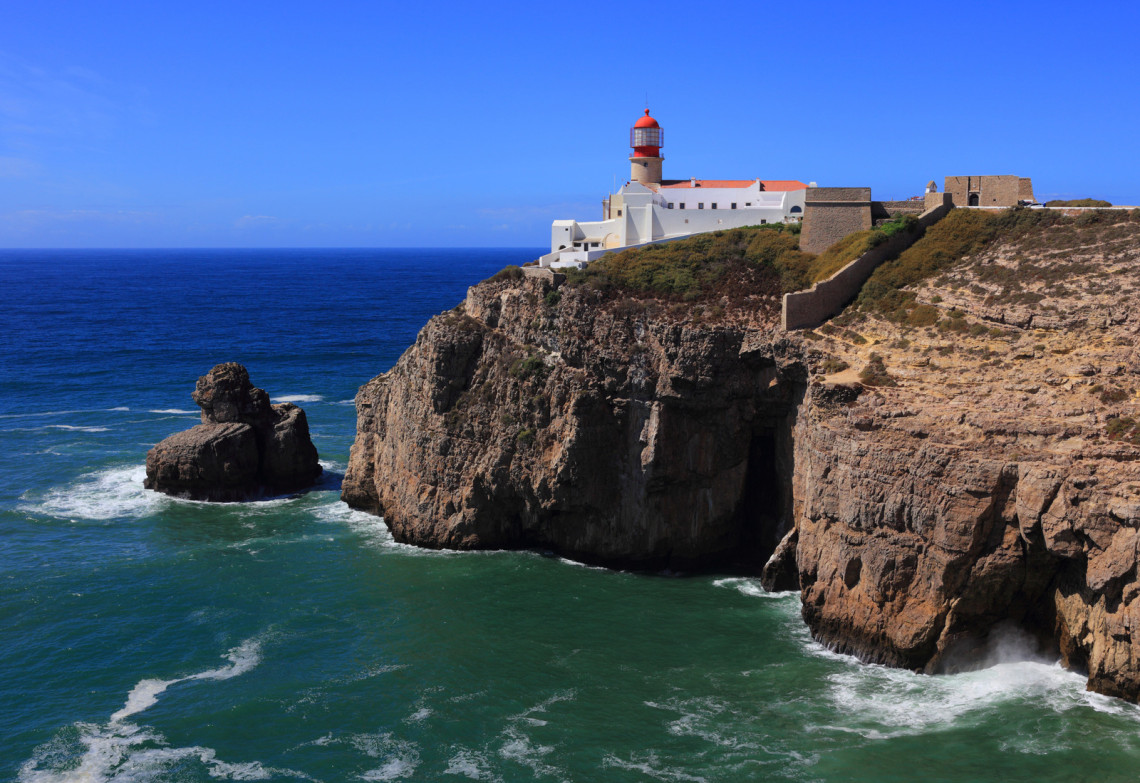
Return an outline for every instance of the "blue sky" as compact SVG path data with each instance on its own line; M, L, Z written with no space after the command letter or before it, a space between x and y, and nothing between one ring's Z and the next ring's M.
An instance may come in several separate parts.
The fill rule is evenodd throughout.
M875 198L905 198L949 174L1015 174L1032 177L1038 198L1095 196L1126 204L1139 204L1140 9L1132 3L671 3L625 4L461 3L94 3L9 0L0 27L0 247L543 246L554 218L595 219L605 193L628 177L628 129L648 101L666 131L665 177L799 179L832 186L872 186Z

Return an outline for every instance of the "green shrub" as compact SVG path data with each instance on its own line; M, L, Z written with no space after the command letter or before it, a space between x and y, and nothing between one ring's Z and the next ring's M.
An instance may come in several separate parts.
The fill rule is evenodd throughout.
M865 385L869 386L892 387L897 386L897 382L890 376L880 355L872 352L869 362L860 373L860 381Z
M489 281L497 282L502 281L517 280L525 276L520 266L514 265L508 265L491 277Z
M511 376L523 380L534 377L539 380L543 380L549 372L549 368L540 354L534 353L524 358L521 358L514 361L508 371Z
M829 357L820 364L820 369L824 374L831 375L842 371L848 369L850 365L846 362L836 357Z
M1111 202L1104 200L1088 198L1068 200L1052 200L1045 202L1045 206L1050 207L1094 207L1098 208L1111 207Z
M938 322L940 312L938 308L930 305L923 304L915 307L906 316L905 321L908 325L917 326L931 326Z
M558 305L561 299L562 295L561 291L557 289L553 289L547 293L544 299L546 306L550 307L554 307Z
M762 226L709 232L682 239L608 254L581 270L571 270L567 275L566 285L587 285L604 292L628 292L687 301L714 296L756 293L771 294L800 289L809 285L808 266L814 257L798 249L798 224L773 224Z
M1111 404L1125 401L1131 396L1130 392L1126 390L1115 388L1107 389L1100 392L1099 398L1102 402Z
M517 434L516 439L521 443L525 445L533 444L536 438L535 430L527 428L522 430Z

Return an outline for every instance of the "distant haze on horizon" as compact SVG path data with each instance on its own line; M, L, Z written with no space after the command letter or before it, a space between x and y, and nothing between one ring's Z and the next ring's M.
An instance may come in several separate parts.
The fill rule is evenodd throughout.
M628 128L648 105L665 130L664 177L796 179L834 186L871 186L875 199L907 199L948 175L1011 174L1032 177L1037 199L1094 197L1120 204L1140 204L1140 165L1137 153L1140 8L1118 3L883 4L822 3L782 6L739 2L705 7L669 2L613 9L516 3L465 5L343 3L318 9L303 3L98 4L46 1L8 5L0 35L0 247L538 247L548 244L552 219L598 219L602 197L629 177Z

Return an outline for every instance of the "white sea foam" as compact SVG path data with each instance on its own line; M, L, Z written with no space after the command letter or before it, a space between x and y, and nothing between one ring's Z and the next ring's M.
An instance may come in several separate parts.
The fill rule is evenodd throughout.
M559 769L545 762L544 758L554 751L554 747L533 743L531 738L516 727L510 727L503 732L504 742L499 751L499 755L506 760L513 761L532 770L536 776L553 776L559 774Z
M711 697L698 697L686 699L677 698L664 702L645 701L646 706L656 709L677 713L678 717L668 723L668 733L678 736L696 737L716 746L737 749L749 749L757 747L753 740L724 735L717 727L725 725L722 716L729 707L725 702Z
M108 410L112 411L121 412L126 411L130 411L130 407L125 406L114 407Z
M272 401L276 403L282 403L286 402L295 403L300 403L319 402L324 400L323 395L309 394L292 394L273 397Z
M182 681L177 679L173 680L145 679L135 685L129 694L123 708L111 715L111 722L116 723L121 721L125 718L147 709L156 703L159 695L165 692L170 685Z
M387 732L378 734L354 734L350 741L354 747L372 758L386 758L380 767L366 771L359 778L368 781L381 781L402 779L411 776L420 763L420 753L415 743L400 739Z
M195 410L194 411L185 409L171 408L166 409L154 409L148 410L149 413L156 414L170 414L191 415L195 415L199 412Z
M433 714L433 711L429 708L424 707L419 709L408 717L404 720L408 722L418 723L424 721Z
M67 519L105 520L120 517L138 517L152 512L168 499L164 496L144 489L145 465L113 468L81 476L74 482L64 487L48 490L38 503L25 498L20 510Z
M1140 709L1122 702L1086 692L1084 676L1064 670L1058 663L1024 660L996 664L984 669L959 674L929 676L885 667L852 665L849 670L830 675L828 695L838 714L846 716L845 725L821 727L856 733L870 739L915 735L980 719L1000 705L1016 702L1046 705L1057 713L1083 708L1140 719ZM1022 751L1034 752L1031 741Z
M199 746L170 748L162 735L124 720L151 707L168 688L180 682L228 679L244 673L256 666L259 659L259 643L252 638L231 650L224 656L230 661L228 665L169 680L145 679L136 684L129 694L123 707L112 715L107 724L78 723L73 726L75 733L63 732L50 742L37 748L32 757L21 767L18 780L22 783L105 783L109 781L163 781L174 762L197 758L211 777L229 780L263 780L286 775L308 780L312 778L299 771L266 767L259 762L229 762L218 759L213 749Z
M109 431L110 428L99 426L82 426L58 424L53 424L45 426L45 429L55 429L67 431L75 431L92 433Z
M494 775L488 761L484 755L468 750L460 750L449 759L447 768L444 770L444 774L455 775L461 775L473 780L502 781L501 777Z
M614 768L641 773L656 780L680 783L707 783L707 778L689 774L662 764L654 752L650 750L644 757L634 754L629 760L621 759L611 754L607 754L603 759L603 768Z
M773 599L782 599L799 595L798 591L790 591L770 592L763 588L759 579L750 577L728 577L714 580L712 584L717 587L734 589L746 596L758 598Z
M136 684L128 696L125 706L111 716L111 723L121 722L125 718L147 709L157 702L158 697L172 685L182 682L198 680L225 680L247 672L256 666L260 660L260 643L254 639L250 639L226 653L225 657L230 661L229 665L170 680L145 679Z

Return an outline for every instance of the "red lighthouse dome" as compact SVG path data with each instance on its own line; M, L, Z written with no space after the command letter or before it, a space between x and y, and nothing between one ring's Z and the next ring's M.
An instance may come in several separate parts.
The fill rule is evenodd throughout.
M634 150L633 157L660 157L660 149L663 145L663 130L655 119L651 117L647 108L644 116L638 119L630 131L630 145Z

